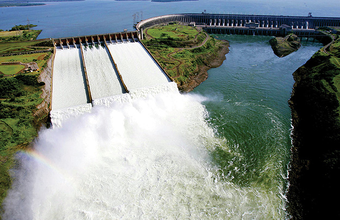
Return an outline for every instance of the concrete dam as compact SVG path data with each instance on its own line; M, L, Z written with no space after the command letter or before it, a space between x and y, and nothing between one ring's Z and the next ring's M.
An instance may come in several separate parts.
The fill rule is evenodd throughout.
M173 87L177 88L170 78L138 39L137 32L125 32L113 34L77 37L60 39L54 39L55 51L55 55L53 67L52 105L51 118L54 125L60 125L61 121L70 116L80 114L84 112L90 111L92 106L97 105L109 105L113 102L121 102L142 94L139 90L156 90L160 87Z
M143 37L142 33L144 29L152 26L158 24L172 22L181 22L190 24L201 27L209 33L222 34L262 35L275 36L285 36L288 32L292 32L300 37L315 38L325 37L325 35L318 31L318 27L340 26L340 17L313 17L311 13L307 16L294 16L272 15L261 15L239 14L221 14L199 13L184 13L180 14L165 15L146 19L136 24L136 28L142 38Z

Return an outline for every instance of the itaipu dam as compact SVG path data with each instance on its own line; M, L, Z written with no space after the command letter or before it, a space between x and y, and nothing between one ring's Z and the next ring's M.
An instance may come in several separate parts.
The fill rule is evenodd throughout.
M64 38L54 39L55 53L53 64L53 78L51 106L51 115L52 123L60 125L61 121L70 115L88 111L95 105L109 105L113 102L127 100L139 94L143 94L143 90L159 91L170 88L177 89L175 84L140 41L143 37L143 30L154 25L172 22L178 22L201 27L208 33L284 36L290 31L302 38L310 38L317 39L325 37L324 33L318 31L318 27L331 26L340 26L340 18L326 17L294 16L253 15L231 14L214 14L182 14L166 15L143 20L136 24L136 31Z
M136 24L136 30L83 36L74 36L53 39L54 51L45 86L49 86L50 72L52 76L52 93L49 107L51 119L54 129L42 129L32 149L18 153L19 161L15 168L13 185L4 203L5 211L3 219L287 219L287 190L289 182L288 176L291 151L291 112L286 101L290 98L293 81L291 74L322 47L321 43L305 42L307 46L283 58L276 57L268 43L270 37L253 37L253 35L281 36L292 32L305 40L328 38L326 31L321 31L320 27L340 26L340 18L258 15L216 14L198 13L165 15L142 20ZM143 44L143 32L147 27L173 22L200 27L209 33L231 34L221 38L230 40L230 52L226 57L226 62L219 67L211 70L210 79L189 94L180 94L176 84ZM310 181L316 192L318 182Z

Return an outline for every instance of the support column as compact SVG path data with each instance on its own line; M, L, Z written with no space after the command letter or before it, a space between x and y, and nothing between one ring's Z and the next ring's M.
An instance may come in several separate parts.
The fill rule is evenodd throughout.
M63 43L60 38L59 41L61 49L63 49Z
M129 91L125 84L123 79L120 73L116 63L115 62L111 53L107 45L106 41L104 41L105 45L106 48L112 61L114 65L115 69L116 70L119 77L120 81L122 84L126 92L129 93Z
M77 48L76 43L74 38L72 38L73 44L75 48Z
M85 78L87 90L89 98L90 103L92 104L93 99L92 98L91 91L88 78L85 62L83 48L82 44L80 44L81 55L83 67Z

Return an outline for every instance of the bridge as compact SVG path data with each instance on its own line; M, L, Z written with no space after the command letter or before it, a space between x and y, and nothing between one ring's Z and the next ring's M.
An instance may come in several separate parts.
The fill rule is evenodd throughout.
M143 38L143 29L150 27L157 24L172 22L176 21L190 24L201 27L209 33L226 34L264 35L273 36L283 36L290 32L292 32L300 37L311 37L316 38L321 37L325 37L325 35L317 30L319 27L336 26L340 26L340 17L314 17L309 14L309 16L294 16L258 15L236 14L219 14L197 13L186 13L184 14L177 14L160 16L147 19L140 22L136 25L139 37Z

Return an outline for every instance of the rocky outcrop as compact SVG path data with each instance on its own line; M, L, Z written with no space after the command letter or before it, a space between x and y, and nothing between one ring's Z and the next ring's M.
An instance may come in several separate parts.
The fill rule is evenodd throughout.
M301 46L300 42L300 38L293 34L290 34L285 37L277 37L273 38L269 41L274 52L278 57L283 57L288 55L293 52L297 51Z
M289 176L289 187L287 195L288 202L287 209L290 215L291 219L340 219L337 200L340 195L340 143L339 90L340 85L338 81L340 73L340 65L338 61L340 58L340 50L334 44L333 49L329 54L324 53L322 49L318 52L303 66L298 69L294 74L295 83L290 101L289 101L292 112L292 121L293 129L292 136L293 142Z
M177 86L181 92L189 92L193 90L194 88L198 86L208 78L208 70L212 68L216 68L222 65L223 61L226 60L226 55L229 51L229 42L224 40L221 40L221 45L216 53L212 54L208 54L206 58L206 62L198 66L198 73L199 74L190 76L190 77L187 82L182 85Z
M42 93L41 97L43 100L41 104L40 104L36 107L36 111L34 112L35 122L36 127L40 127L42 124L46 124L48 126L49 122L49 118L50 104L51 99L52 77L52 63L54 55L53 53L47 62L47 66L44 68L39 76L38 81L39 83L42 82L46 85L42 88Z

